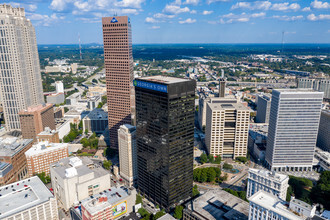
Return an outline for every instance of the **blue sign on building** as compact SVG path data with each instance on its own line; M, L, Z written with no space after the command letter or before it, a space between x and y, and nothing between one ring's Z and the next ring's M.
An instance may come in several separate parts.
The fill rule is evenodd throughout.
M113 17L111 21L111 23L115 23L119 21L114 17Z
M166 93L168 92L167 89L167 85L163 85L149 82L140 81L134 80L133 83L135 87L139 87L141 88L148 89L152 90Z

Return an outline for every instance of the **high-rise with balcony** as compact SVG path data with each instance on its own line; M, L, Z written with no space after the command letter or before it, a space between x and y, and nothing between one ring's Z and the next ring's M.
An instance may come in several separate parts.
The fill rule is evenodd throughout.
M314 153L318 132L323 94L323 92L317 92L307 89L279 89L277 90L273 90L272 95L267 144L266 153L266 161L270 168L275 171L304 171L311 170L312 168Z
M138 175L138 190L152 201L164 208L169 208L189 198L192 194L193 178L194 115L194 102L196 81L192 80L170 77L156 76L138 78L134 81L136 96L136 102L137 124L136 131L137 153Z
M0 8L0 91L1 98L3 105L5 121L7 130L20 130L19 111L33 105L44 103L41 77L35 30L30 21L25 16L25 12L23 8L14 8L10 5L2 4Z
M104 49L104 55L106 74L108 113L110 137L110 145L113 149L118 147L118 130L121 125L126 124L134 124L135 118L135 103L133 81L133 67L132 44L131 24L130 19L126 16L118 16L114 17L102 17Z
M219 155L224 158L228 158L245 157L247 153L248 137L249 126L250 110L240 103L207 103L206 118L206 124L205 143L207 147L208 153L214 156Z

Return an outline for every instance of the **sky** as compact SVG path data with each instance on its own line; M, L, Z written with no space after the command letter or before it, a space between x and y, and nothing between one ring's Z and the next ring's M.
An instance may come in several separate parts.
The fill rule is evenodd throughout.
M234 0L32 0L3 1L17 7L24 7L26 11L26 17L31 20L36 29L37 39L38 44L77 44L80 35L81 44L94 43L102 43L102 35L101 18L117 15L127 15L131 18L133 40L133 44L174 43L281 43L283 38L284 43L330 43L330 1L320 0L270 0L262 1L244 0L240 1Z

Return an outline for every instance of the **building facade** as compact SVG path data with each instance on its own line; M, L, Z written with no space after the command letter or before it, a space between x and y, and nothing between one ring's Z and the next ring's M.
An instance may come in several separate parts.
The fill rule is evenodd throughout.
M29 107L19 112L20 123L21 125L22 137L25 139L34 139L35 142L36 140L36 136L41 132L47 127L53 130L56 130L54 114L53 105L48 103L49 104L46 104L34 106Z
M126 125L121 125L118 131L119 155L120 176L126 181L129 186L134 186L138 177L137 174L137 157L136 134L136 127L128 124L124 124Z
M110 136L110 147L114 148L118 148L118 135L117 133L120 125L126 124L130 124L135 121L134 115L135 113L135 105L133 81L134 76L133 73L132 39L131 25L129 17L125 16L118 16L114 17L106 17L102 18L103 34L105 67L106 73L107 94L108 112Z
M31 147L28 151L25 152L25 154L27 162L28 173L31 178L34 174L39 174L43 172L47 175L51 174L50 173L50 165L62 159L69 157L68 148L68 144L66 143L55 143L43 142L39 142Z
M94 195L93 198L89 197L81 201L79 206L74 208L70 210L73 216L73 219L90 220L96 220L103 219L112 220L121 218L125 215L127 215L132 212L133 212L133 208L135 204L136 196L136 192L135 188L118 187L113 187L101 193Z
M330 114L330 110L322 110L320 120L318 134L317 139L317 143L316 145L320 148L326 151L330 152Z
M271 102L271 96L272 95L268 94L257 95L257 107L256 122L259 123L269 123L269 118Z
M54 196L38 177L35 176L30 178L19 181L12 184L0 187L1 194L0 199L0 211L2 220L32 220L36 219L41 220L59 220L58 209L55 197Z
M93 110L81 120L83 120L83 126L84 132L87 128L88 132L94 133L92 132L94 132L98 134L102 134L105 130L108 125L108 113L103 110L104 109L97 108Z
M250 168L248 173L247 188L247 193L246 195L248 199L250 197L259 191L262 190L264 191L280 197L281 199L286 200L287 190L289 186L288 181L289 181L289 177L287 175L275 173L274 171L271 172L266 170L262 170L254 169Z
M267 144L266 153L266 161L271 170L278 171L296 171L311 170L313 161L314 153L319 125L321 108L323 96L323 92L315 92L311 90L301 89L279 89L277 90L273 90L272 97Z
M30 21L30 20L25 17L25 12L23 8L14 8L10 5L2 4L0 6L0 21L1 19L0 28L1 33L0 40L0 45L2 49L0 59L0 93L3 106L6 125L7 130L19 130L21 127L18 113L29 106L44 103L40 70L39 58L38 54L35 30Z
M0 186L12 183L23 179L28 177L28 173L27 164L25 156L25 152L32 147L33 140L31 139L18 140L17 138L8 138L4 139L0 138L0 173L2 174L0 177Z
M313 211L317 207L308 207L311 209L310 216L305 216L302 214L307 212L299 209L301 208L297 206L297 204L289 204L283 200L271 194L267 193L263 191L260 191L255 194L249 198L250 203L249 206L249 220L262 220L266 219L291 220L305 220L309 218L314 216ZM293 202L297 203L297 201Z
M138 178L138 190L149 199L162 207L168 208L190 197L192 192L193 174L193 162L194 126L194 102L196 82L192 80L171 77L157 76L139 78L134 81L136 96L137 128L136 126L137 148Z
M52 143L60 143L59 136L59 132L55 130L51 130L50 128L46 127L44 131L40 132L37 136L37 138L36 136L38 142L47 142L45 141Z
M230 104L212 103L208 103L207 106L206 120L206 124L205 143L207 147L208 153L214 156L218 156L219 155L223 158L227 158L246 157L247 152L248 140L249 124L250 114L250 110L244 106L240 103Z
M92 196L110 188L110 173L99 166L93 163L93 161L85 157L81 158L75 157L71 157L60 160L56 163L52 164L50 168L51 180L54 193L60 206L67 210L73 205L78 205L78 202L90 196Z
M315 91L324 92L324 96L323 97L327 99L330 99L330 79L317 79L305 78L302 78L298 79L298 88L301 88L314 89Z

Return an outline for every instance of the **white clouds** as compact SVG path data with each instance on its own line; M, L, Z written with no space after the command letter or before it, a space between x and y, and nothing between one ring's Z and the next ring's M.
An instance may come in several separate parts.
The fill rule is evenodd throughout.
M256 1L254 2L239 2L232 6L231 8L232 10L237 9L242 9L259 10L269 10L272 4L270 1Z
M193 14L197 14L197 11L195 10L191 10L190 13Z
M319 15L311 14L307 16L307 19L311 21L326 20L330 20L330 14L321 14Z
M187 7L181 8L180 6L172 4L167 4L164 9L163 12L170 14L178 14L183 13L190 12L190 9Z
M157 23L160 22L152 17L147 17L145 20L146 23Z
M273 4L271 8L272 10L281 11L286 11L291 10L296 11L300 9L300 5L296 3L288 4L290 3L287 2L283 3L279 3Z
M159 26L152 26L148 29L159 29L161 27Z
M205 10L201 13L204 15L209 15L213 13L213 11L209 11Z
M156 13L156 15L155 13L153 17L155 18L164 19L170 19L175 17L175 15L169 15L161 13Z
M314 2L311 2L311 7L317 9L330 9L330 4L328 2L324 2L316 0L312 1Z
M26 14L28 18L32 21L36 21L35 25L40 26L49 26L54 24L54 23L65 19L65 16L59 16L55 13L51 14L50 16L48 15L44 15L35 13L31 13L27 12Z
M311 8L310 7L306 7L301 10L305 12L311 11Z
M250 18L262 18L266 16L266 13L262 12L261 13L245 14L247 13L235 14L231 13L221 16L221 20L220 18L219 23L224 24L234 23L239 22L246 22L250 21Z
M68 4L74 2L71 0L52 0L50 7L50 9L54 10L55 11L63 11L67 9L67 6Z
M115 4L116 6L123 7L137 8L141 8L141 4L145 2L145 0L123 0L119 2L116 2Z
M207 2L206 0L207 4L209 4L217 2L227 2L231 0L207 0Z
M199 0L187 0L183 3L186 4L197 5L199 2Z
M293 21L302 20L303 18L303 16L302 15L294 16L289 16L285 15L281 16L276 15L274 16L273 17L273 18L284 21Z
M188 18L188 19L181 21L178 22L181 24L191 24L196 22L196 19L194 19Z
M296 11L300 9L300 5L296 3L293 3L291 4L287 2L281 3L277 3L273 4L269 1L257 1L253 2L238 2L230 8L233 10L236 9L240 9L259 10L267 10L286 11L291 10Z
M7 4L9 4L14 7L22 7L26 10L24 11L31 12L35 12L37 9L37 5L35 4L28 4L22 3L10 2Z

